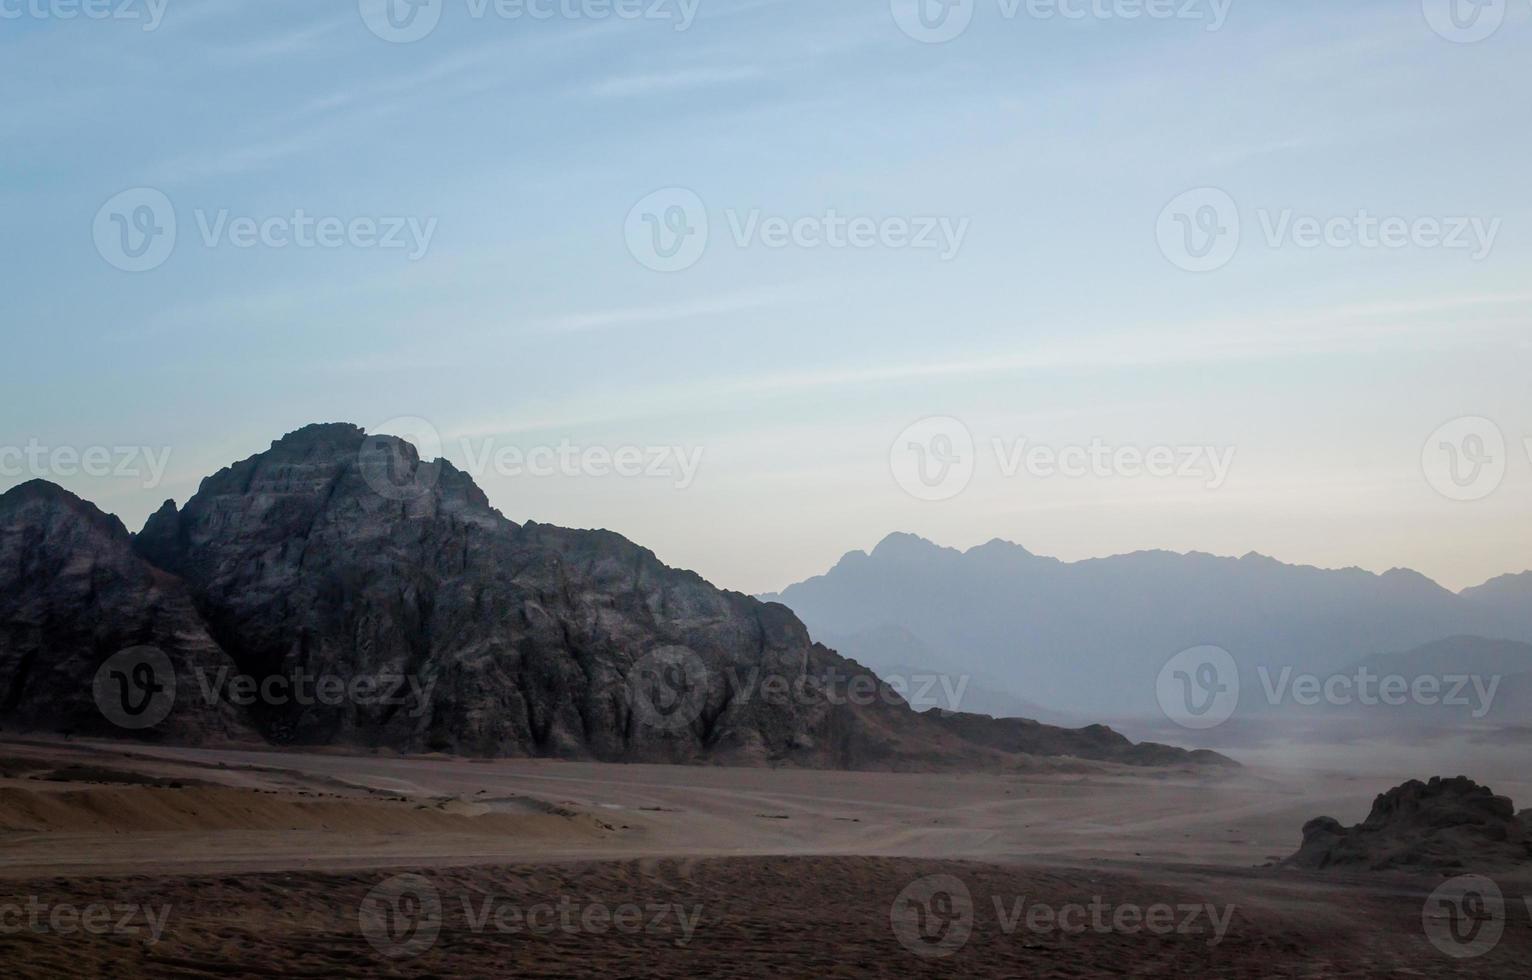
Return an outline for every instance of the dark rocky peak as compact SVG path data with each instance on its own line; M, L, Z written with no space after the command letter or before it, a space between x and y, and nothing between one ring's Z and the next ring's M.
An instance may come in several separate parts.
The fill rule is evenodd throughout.
M49 481L39 479L18 485L0 496L0 519L7 524L31 522L78 521L95 531L123 541L127 540L127 531L120 519L102 511L94 504Z
M1465 777L1432 777L1429 782L1411 780L1376 797L1366 821L1349 829L1330 817L1315 818L1304 825L1302 848L1286 862L1293 866L1317 869L1335 867L1374 870L1487 870L1532 862L1532 841L1525 819L1518 819L1512 801Z

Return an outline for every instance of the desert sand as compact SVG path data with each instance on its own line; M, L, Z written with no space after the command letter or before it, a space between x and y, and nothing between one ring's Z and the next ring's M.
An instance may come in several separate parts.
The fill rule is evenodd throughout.
M10 976L474 975L795 976L1523 976L1532 957L1532 874L1501 873L1503 937L1475 957L1456 959L1431 941L1430 896L1442 879L1398 874L1323 874L1266 867L1296 850L1304 821L1319 814L1360 821L1376 794L1401 779L1258 767L1222 773L1095 766L1083 772L900 774L341 755L328 753L160 748L102 742L14 739L0 744L0 959ZM1526 801L1532 785L1501 781L1495 790Z

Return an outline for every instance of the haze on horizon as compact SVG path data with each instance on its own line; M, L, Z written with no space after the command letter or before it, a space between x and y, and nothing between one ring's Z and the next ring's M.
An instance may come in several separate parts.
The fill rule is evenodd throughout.
M1532 105L1520 98L1532 8L1513 3L1497 36L1462 45L1433 34L1418 3L1237 4L1201 20L1008 18L980 3L969 30L940 45L911 39L884 2L855 7L701 0L689 20L476 18L450 2L430 36L397 45L375 36L356 4L168 2L159 25L8 19L0 30L1 133L27 160L0 175L4 318L14 370L0 399L0 448L168 447L164 478L83 475L57 463L0 467L0 491L34 477L53 479L138 527L166 497L185 502L203 478L308 422L344 421L433 441L512 519L612 529L722 586L752 593L780 590L899 530L963 549L999 537L1065 560L1158 548L1336 567L1411 568L1454 590L1526 568L1532 547L1531 193L1524 178ZM1270 243L1267 231L1287 219L1356 217L1480 222L1485 248ZM137 187L162 192L178 220L175 249L154 269L127 273L103 256L94 224L114 196ZM1217 269L1187 272L1162 247L1166 206L1202 187L1227 192L1241 219L1237 252ZM228 221L293 217L400 220L411 248L235 245ZM937 247L768 244L759 222L830 216L932 224ZM709 238L693 265L667 272L642 247L644 200L678 187L704 204ZM1108 450L1226 453L1227 467L1172 475L1035 472L1026 451L1087 452L1097 442ZM525 471L529 454L564 446L698 461L649 476ZM956 431L962 483L909 492L910 444L944 455ZM1442 442L1489 458L1487 480L1461 493L1439 487ZM652 213L663 222L677 198L669 191Z

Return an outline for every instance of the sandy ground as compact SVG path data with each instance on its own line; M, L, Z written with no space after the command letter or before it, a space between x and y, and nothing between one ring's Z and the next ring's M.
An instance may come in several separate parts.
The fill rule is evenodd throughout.
M1297 849L1302 822L1320 813L1358 822L1377 793L1421 771L1369 777L1265 767L1228 775L1105 769L1086 775L891 774L345 756L321 753L165 749L94 742L0 741L0 962L9 976L443 975L570 976L593 970L620 976L974 975L979 976L1525 976L1532 959L1532 876L1497 876L1500 939L1491 946L1472 946L1474 920L1447 921L1454 910L1429 897L1441 878L1313 875L1260 867ZM1501 781L1494 788L1527 804L1532 785Z

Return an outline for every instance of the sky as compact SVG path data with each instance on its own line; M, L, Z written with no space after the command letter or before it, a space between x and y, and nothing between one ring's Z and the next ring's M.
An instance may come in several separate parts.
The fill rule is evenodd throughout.
M1532 550L1532 99L1526 98L1532 3L1516 0L1356 0L1347 4L1237 0L667 0L0 0L0 323L9 357L0 402L0 490L39 476L62 484L137 527L165 498L185 502L203 477L311 421L344 421L408 436L470 472L508 518L613 529L729 589L775 591L899 530L965 548L999 536L1068 560L1158 547L1364 569L1410 566L1454 589L1529 567Z

